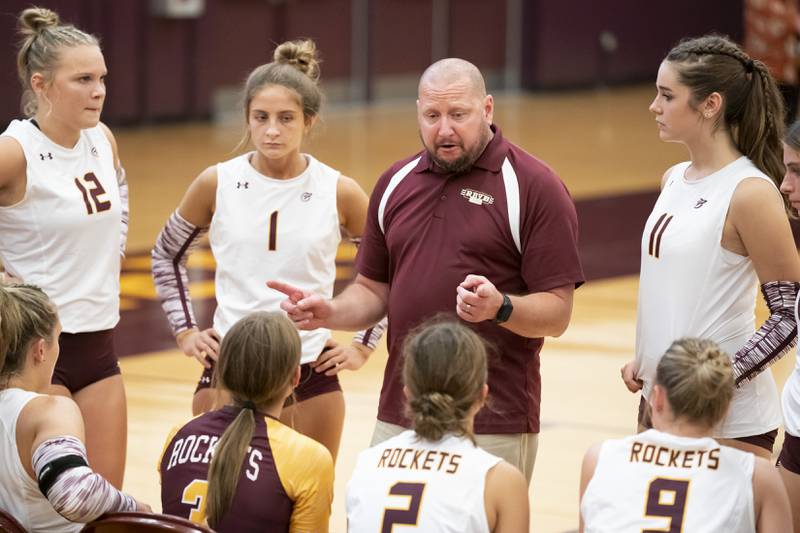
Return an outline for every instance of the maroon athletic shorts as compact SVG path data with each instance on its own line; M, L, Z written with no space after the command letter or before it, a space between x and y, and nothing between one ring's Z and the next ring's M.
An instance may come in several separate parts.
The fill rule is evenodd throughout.
M61 385L65 387L73 394L90 385L101 380L121 373L114 345L114 329L93 332L77 333L61 333L59 340L60 354L57 361L52 379L53 385Z
M771 453L773 449L777 434L777 429L758 435L740 437L732 439L766 449ZM639 424L648 429L653 428L651 417L650 407L644 397L642 397L639 404L638 419Z
M293 395L288 398L283 406L288 406L297 403L305 401L317 396L331 392L342 391L342 389L337 375L331 376L327 376L323 373L317 373L311 367L309 363L301 365L301 376L298 385L293 391ZM195 394L201 390L212 387L212 381L214 366L213 362L211 368L205 368L195 390Z
M783 444L777 463L778 465L795 474L800 475L800 438L785 433Z

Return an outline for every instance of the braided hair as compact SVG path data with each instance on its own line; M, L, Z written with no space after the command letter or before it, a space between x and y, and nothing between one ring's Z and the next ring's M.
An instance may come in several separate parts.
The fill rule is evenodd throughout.
M764 63L751 58L735 43L723 36L709 35L703 37L683 40L668 53L665 59L676 69L679 81L691 90L690 104L694 109L715 91L723 97L723 112L717 123L717 127L727 128L737 149L746 156L779 187L783 176L782 145L785 112L782 99L775 82ZM784 198L785 208L789 212L788 200Z

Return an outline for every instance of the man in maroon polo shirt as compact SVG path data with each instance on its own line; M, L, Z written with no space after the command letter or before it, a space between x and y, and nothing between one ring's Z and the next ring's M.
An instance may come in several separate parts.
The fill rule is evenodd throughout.
M493 100L477 67L463 60L451 58L432 64L421 77L417 105L420 134L425 150L395 164L381 176L371 196L368 218L357 259L358 278L341 294L331 301L272 280L268 285L289 295L282 307L300 328L358 329L376 322L389 311L388 339L389 355L382 388L373 445L404 430L410 424L403 414L402 341L411 329L440 313L454 313L469 324L486 340L490 350L489 373L490 400L474 421L479 446L519 467L530 482L539 431L540 390L539 353L545 337L563 334L570 319L574 289L584 281L577 250L577 219L573 203L563 183L548 166L506 140L492 122ZM330 360L325 363L336 366L344 361Z

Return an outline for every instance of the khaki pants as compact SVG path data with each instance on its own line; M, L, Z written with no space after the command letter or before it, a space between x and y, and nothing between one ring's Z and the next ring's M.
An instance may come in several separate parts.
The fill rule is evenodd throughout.
M531 480L538 446L538 434L532 433L523 433L519 434L487 434L475 435L476 441L479 447L492 454L499 457L518 468L525 476L529 485ZM407 430L407 428L377 420L370 446L374 446Z

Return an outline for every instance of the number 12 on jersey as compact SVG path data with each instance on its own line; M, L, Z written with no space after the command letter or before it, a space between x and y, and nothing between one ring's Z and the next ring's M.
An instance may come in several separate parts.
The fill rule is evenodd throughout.
M74 183L81 193L85 206L89 215L109 210L111 206L111 201L99 198L107 193L94 173L90 172L79 178L75 178Z
M381 533L392 533L395 525L410 526L414 527L418 524L421 502L425 487L425 483L415 482L399 482L392 485L389 491L389 495L396 496L406 496L409 498L407 508L385 508L381 528Z

